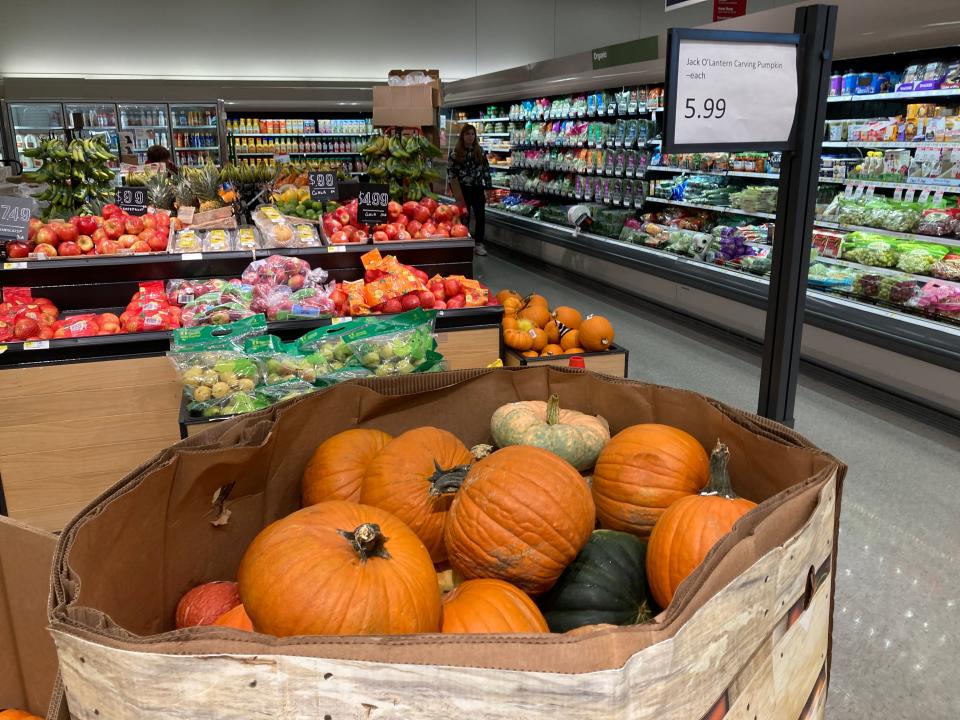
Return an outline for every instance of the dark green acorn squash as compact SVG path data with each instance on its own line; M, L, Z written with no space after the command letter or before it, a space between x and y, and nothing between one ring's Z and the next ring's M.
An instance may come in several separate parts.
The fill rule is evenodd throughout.
M584 626L598 624L630 625L645 622L653 616L654 604L648 594L645 567L646 542L631 534L612 530L595 530L586 544L549 592L537 600L552 632L560 633Z

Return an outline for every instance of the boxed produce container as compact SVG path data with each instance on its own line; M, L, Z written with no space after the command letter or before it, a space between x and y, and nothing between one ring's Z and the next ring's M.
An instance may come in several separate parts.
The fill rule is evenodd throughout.
M586 352L582 353L535 357L526 357L512 348L504 348L504 365L508 367L541 367L545 366L560 367L569 367L571 358L578 357L583 358L585 370L623 378L627 377L629 364L629 350L613 343L608 350L600 352Z
M336 386L216 427L165 450L109 490L64 528L55 559L50 618L70 706L77 717L159 719L191 717L244 718L282 714L300 717L433 719L459 717L551 719L561 714L588 720L716 717L724 713L758 718L822 716L830 665L830 632L839 500L845 466L788 428L689 392L580 372L538 368L521 370L481 370L357 382ZM200 627L171 632L174 609L182 593L202 581L233 577L246 546L265 525L300 507L300 477L319 440L350 427L370 427L396 434L428 422L446 428L468 446L489 441L491 413L505 403L546 397L558 392L567 408L605 416L613 433L640 422L657 422L685 429L705 448L720 439L732 449L730 470L740 494L762 504L741 520L683 584L665 612L644 626L598 627L576 635L410 635L390 637L273 637L226 628Z

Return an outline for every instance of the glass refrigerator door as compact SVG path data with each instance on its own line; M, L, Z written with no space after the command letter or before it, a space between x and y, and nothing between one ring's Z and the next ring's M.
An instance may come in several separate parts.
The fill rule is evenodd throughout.
M87 137L102 136L110 150L119 158L119 136L117 122L117 109L115 104L65 104L66 121L69 128L75 129L75 115L79 114L82 118L82 128L79 133L81 137ZM110 165L117 165L116 161Z
M22 154L24 150L38 147L43 138L52 137L65 138L62 106L58 103L10 103L10 112L17 155L25 170L34 170L40 167L43 161L27 158Z
M119 132L120 155L122 160L125 156L132 156L136 164L145 164L147 149L156 144L172 150L172 146L169 125L169 110L167 104L119 104L118 108L120 113Z
M213 104L171 104L170 109L173 138L174 161L179 166L198 166L209 162L220 164L220 151L217 118L217 106Z

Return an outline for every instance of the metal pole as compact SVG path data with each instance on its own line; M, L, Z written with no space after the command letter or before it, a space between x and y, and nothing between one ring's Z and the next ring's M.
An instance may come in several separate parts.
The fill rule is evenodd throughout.
M813 5L796 9L795 31L802 36L798 60L798 110L795 128L795 150L783 153L773 256L767 310L758 407L758 414L792 426L798 376L812 230L818 184L820 157L837 14L837 6Z

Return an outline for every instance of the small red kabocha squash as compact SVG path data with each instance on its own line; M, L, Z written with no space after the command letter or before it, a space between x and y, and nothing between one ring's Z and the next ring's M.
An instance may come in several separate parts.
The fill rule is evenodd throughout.
M465 578L496 578L504 580L531 594L543 593L550 588L588 540L595 524L594 503L584 480L572 465L549 451L530 446L514 445L497 451L472 465L450 508L445 537L450 565Z
M237 583L230 581L213 581L196 586L183 595L177 606L174 626L178 629L197 626L211 625L223 614L241 603Z
M303 506L307 506L330 500L340 500L359 501L362 480L371 461L393 438L381 430L356 428L344 431L327 438L317 447L305 469L302 481Z
M220 616L213 624L215 626L229 627L247 631L253 631L253 627L252 622L243 605L240 604Z
M593 472L592 489L598 519L604 528L630 532L642 538L648 537L655 523L666 508L679 499L697 493L706 485L708 478L708 455L698 441L683 430L670 426L650 423L631 426L618 433L605 445L598 458Z
M755 503L737 496L733 490L727 468L729 453L727 446L718 442L710 457L710 482L700 494L687 496L676 501L663 513L653 530L648 546L646 567L650 591L658 604L664 609L669 605L678 587L703 560L714 545L731 530L736 521L755 507Z
M301 509L265 527L250 544L241 562L238 573L242 602L257 631L277 636L308 635L369 635L438 632L440 620L440 597L435 569L423 544L409 528L392 514L379 508L343 501L330 501Z
M527 594L509 583L495 579L471 579L463 582L443 597L441 631L445 633L540 633L549 632L546 621L537 606Z
M385 446L369 464L362 484L361 502L389 511L407 525L423 542L435 563L442 562L446 557L443 534L448 509L465 476L473 457L469 449L449 431L433 427L420 427L401 434Z

